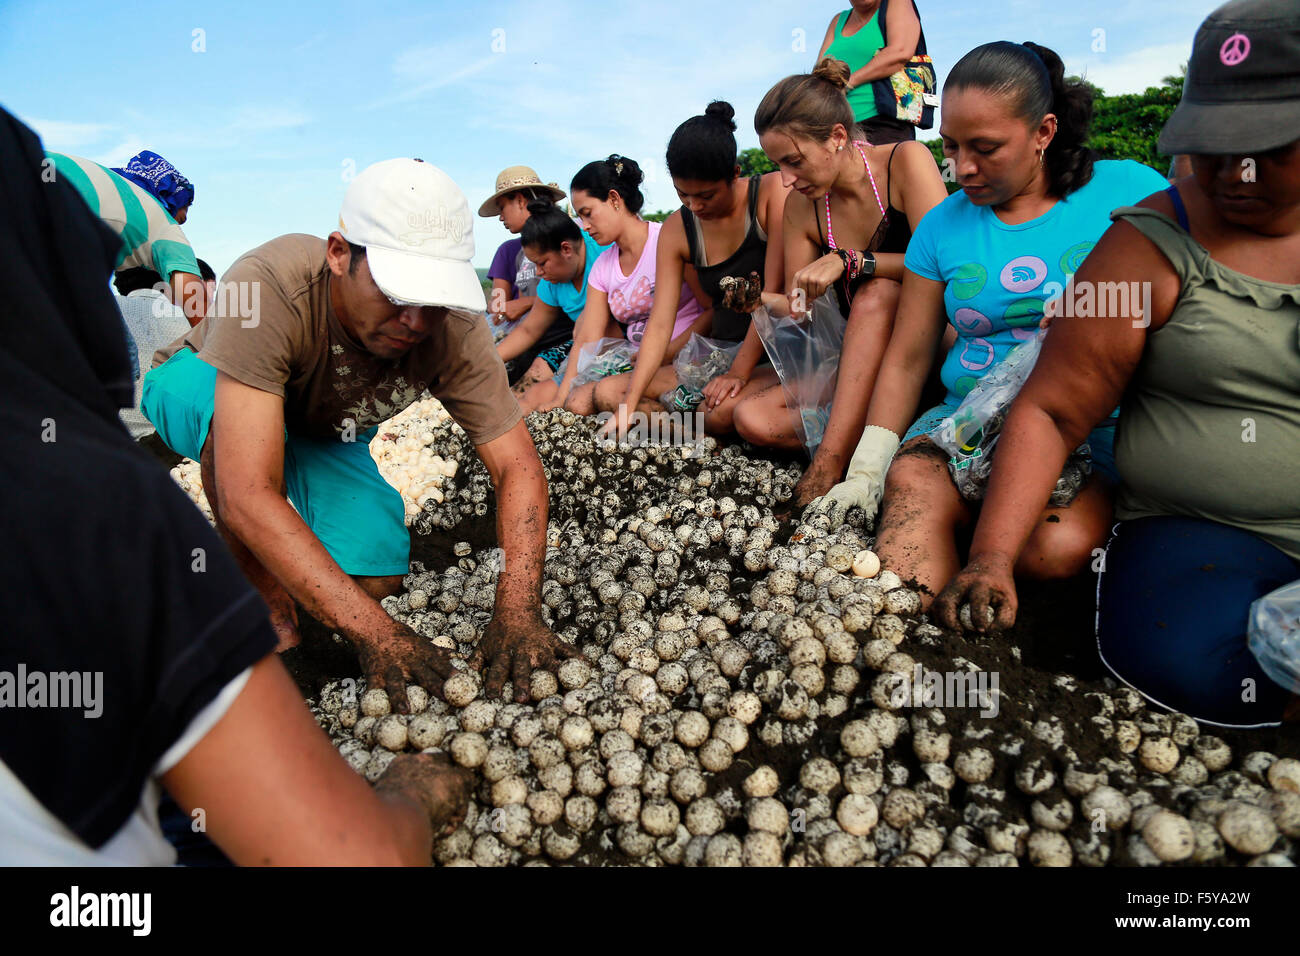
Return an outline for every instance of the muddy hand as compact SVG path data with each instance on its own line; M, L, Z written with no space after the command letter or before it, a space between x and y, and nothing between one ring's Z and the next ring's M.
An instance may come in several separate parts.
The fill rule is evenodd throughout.
M578 650L560 639L538 619L506 625L494 617L485 630L470 663L471 668L481 671L486 664L485 694L488 698L499 696L507 679L511 680L515 701L522 703L529 701L531 673L538 669L554 669L558 659L583 656Z
M435 836L450 833L464 820L474 782L474 774L453 765L444 754L400 754L396 755L374 785L376 790L399 793L419 802L427 810Z
M454 672L450 652L433 644L407 627L400 625L394 631L364 645L357 645L360 661L369 688L380 688L387 692L394 711L402 715L410 712L405 688L408 683L420 685L431 693L441 696L444 679Z
M946 627L954 629L965 628L979 632L1006 630L1014 624L1018 607L1018 602L1013 574L1013 563L1001 555L977 555L967 565L943 590L935 600L933 609L939 621ZM963 605L970 605L963 620Z

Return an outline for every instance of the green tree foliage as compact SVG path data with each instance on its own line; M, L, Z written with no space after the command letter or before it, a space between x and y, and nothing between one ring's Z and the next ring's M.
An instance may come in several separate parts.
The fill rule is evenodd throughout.
M761 148L754 147L742 150L739 154L738 161L742 176L747 178L753 175L776 171L778 166L768 158Z
M662 223L666 218L672 214L673 210L660 210L653 212L643 212L640 214L642 219L652 222L658 222Z
M1088 144L1106 159L1133 159L1163 172L1168 169L1171 159L1160 154L1157 148L1158 135L1180 101L1185 73L1185 67L1182 75L1165 77L1161 85L1147 88L1143 93L1108 96L1097 90L1094 111L1093 132Z

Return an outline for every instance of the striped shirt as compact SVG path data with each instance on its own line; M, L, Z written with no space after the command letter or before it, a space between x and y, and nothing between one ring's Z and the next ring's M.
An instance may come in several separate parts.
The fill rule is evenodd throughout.
M53 164L57 175L74 187L94 213L121 236L123 245L115 265L115 272L142 265L151 268L167 281L175 271L199 275L199 268L193 250L183 231L159 200L142 188L101 165L87 159L47 151L46 155Z

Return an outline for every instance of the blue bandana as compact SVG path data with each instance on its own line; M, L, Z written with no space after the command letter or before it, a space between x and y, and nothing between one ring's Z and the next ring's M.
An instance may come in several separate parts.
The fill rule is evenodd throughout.
M195 192L193 185L168 162L156 153L147 150L139 153L128 162L126 168L112 168L114 172L144 188L166 206L173 217L182 208L192 204Z

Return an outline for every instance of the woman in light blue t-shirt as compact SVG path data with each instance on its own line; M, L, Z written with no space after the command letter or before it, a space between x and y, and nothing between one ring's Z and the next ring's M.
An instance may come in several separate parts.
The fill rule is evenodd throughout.
M1073 288L1068 281L1108 226L1111 209L1136 203L1167 185L1160 174L1134 161L1096 161L1086 146L1092 111L1092 93L1081 81L1066 82L1060 57L1039 45L998 42L976 48L959 61L945 82L942 133L947 169L963 188L925 215L909 244L897 320L870 403L866 426L845 480L822 499L822 507L859 505L873 515L885 495L876 548L885 564L922 587L924 605L960 568L956 531L973 523L975 506L961 497L950 476L946 455L927 437L986 373L1044 324L1045 305ZM1113 475L1112 428L1099 428L1090 439L1095 472L1069 506L1046 509L1017 566L1017 573L1040 578L1069 577L1083 570L1104 541L1112 510L1109 482L1096 473ZM916 417L923 385L947 325L958 335L944 361L941 378L947 391L944 403Z

